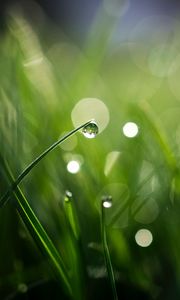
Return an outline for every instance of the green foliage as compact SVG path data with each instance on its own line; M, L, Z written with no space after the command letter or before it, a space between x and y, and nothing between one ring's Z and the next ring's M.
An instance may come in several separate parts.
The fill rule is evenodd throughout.
M176 78L180 75L176 69L162 77L168 65L161 64L161 55L156 66L154 54L152 66L139 59L140 51L150 51L152 45L147 40L137 46L121 43L116 48L112 41L116 30L116 21L99 11L97 19L89 33L84 47L79 47L71 42L69 38L61 34L61 42L54 32L54 37L43 36L43 32L38 33L28 21L20 15L11 16L7 33L1 37L0 60L1 79L0 90L0 139L1 143L0 186L1 198L12 186L12 178L6 166L5 160L15 179L21 174L26 174L12 187L10 200L0 210L0 279L0 298L4 299L10 294L18 297L22 293L29 293L42 284L45 291L44 299L52 297L48 284L52 284L55 299L70 297L76 299L112 299L112 293L107 284L107 273L110 274L111 283L116 285L118 297L124 299L179 299L180 293L178 281L180 274L179 210L180 182L179 151L179 117L180 109ZM100 98L108 108L110 119L108 126L93 140L86 139L81 133L77 133L72 140L68 131L72 129L71 114L74 106L80 99L89 97ZM36 158L46 148L65 134L70 139L64 147L59 147L40 162L36 168L30 168L27 173L22 173ZM153 236L153 243L147 248L140 247L135 240L136 231L143 228L150 230ZM111 195L113 206L106 211L106 226L103 225L103 242L101 236L101 198L105 195ZM123 125L130 121L138 124L139 134L133 138L127 138L122 131ZM76 174L67 172L67 162L77 158L80 162L80 171ZM72 192L72 202L63 201L66 190ZM173 45L179 46L178 32L175 32ZM103 252L103 248L106 256L106 264L111 272L106 273ZM54 268L54 273L49 270L49 264ZM36 248L35 242L43 254ZM54 283L54 274L57 281ZM43 295L41 290L39 298ZM55 28L50 29L55 32Z

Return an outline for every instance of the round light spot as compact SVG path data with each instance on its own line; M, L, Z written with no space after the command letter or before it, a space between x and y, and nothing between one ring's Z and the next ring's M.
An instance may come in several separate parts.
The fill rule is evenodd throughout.
M72 160L68 162L67 167L68 172L73 173L71 174L75 174L78 173L80 169L80 165L78 161Z
M152 243L153 239L152 233L149 230L145 229L141 229L138 231L137 232L135 236L135 240L138 245L142 247L147 247Z
M110 201L105 201L104 200L103 205L105 208L110 208L112 206L112 202Z
M73 109L71 115L72 121L74 126L77 127L86 122L87 122L92 119L96 120L97 124L98 124L99 132L100 133L106 128L109 122L109 112L107 106L101 100L94 98L84 98L77 103Z
M139 130L137 124L133 122L127 122L123 127L123 132L126 137L131 138L135 137L138 133Z

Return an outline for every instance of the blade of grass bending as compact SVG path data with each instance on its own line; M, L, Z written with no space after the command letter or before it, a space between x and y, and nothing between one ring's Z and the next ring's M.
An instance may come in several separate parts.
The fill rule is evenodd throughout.
M107 241L106 227L105 220L105 209L103 205L104 200L103 202L102 200L101 207L101 231L102 239L103 249L105 261L107 272L107 273L110 283L112 290L113 298L114 300L118 300L117 292L116 290L115 279L112 265L110 255L108 246Z
M0 207L1 207L6 203L9 198L10 195L15 189L18 185L29 172L43 159L46 155L57 147L57 146L68 138L75 133L90 123L91 123L92 119L84 124L76 128L71 131L54 143L44 151L34 160L27 166L12 184L11 186L5 194L1 197L0 202Z
M36 242L41 251L45 254L46 257L48 257L50 262L52 266L69 295L72 295L72 292L70 284L68 278L66 274L65 266L62 259L57 250L38 219L31 208L28 202L22 193L19 187L17 187L17 190L13 193L15 197L16 200L15 204L18 211L22 219L29 231L32 237Z
M29 231L33 239L37 244L43 254L48 258L50 263L58 277L62 283L66 292L72 296L72 290L66 273L66 269L62 259L56 248L36 216L29 204L19 187L17 187L13 193L16 201L14 203L18 212ZM11 181L14 179L12 174L9 168L4 161L3 166L8 176Z

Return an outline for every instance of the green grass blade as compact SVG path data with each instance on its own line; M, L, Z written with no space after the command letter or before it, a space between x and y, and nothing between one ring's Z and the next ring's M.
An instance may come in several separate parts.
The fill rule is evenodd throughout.
M73 200L71 192L67 191L66 192L66 193L64 201L64 205L65 215L68 222L70 226L74 236L76 240L79 240L80 236L80 228L78 220L72 200Z
M73 290L76 291L77 299L85 299L85 282L87 278L86 270L85 269L84 264L85 266L85 261L82 243L81 236L80 226L78 217L73 201L74 200L71 192L67 190L64 199L64 210L68 228L69 230L69 242L71 246L71 253L75 255L71 255L72 261L70 262L71 264L71 268L73 268L73 283L75 283L75 286Z
M43 152L34 160L26 167L18 177L12 184L8 190L2 197L0 200L0 207L4 205L7 201L11 193L15 190L18 185L23 179L38 163L49 153L53 150L61 143L78 131L90 123L91 123L91 120L76 128L71 131L54 143Z
M61 257L57 251L57 250L38 219L34 213L25 197L21 191L19 187L17 187L17 191L16 189L13 194L14 194L16 200L15 204L18 211L23 221L31 234L32 237L36 242L40 249L49 260L53 268L65 287L65 291L66 289L70 295L72 294L71 287L68 280L65 269L65 266Z
M113 298L114 300L118 300L117 292L116 290L115 279L112 265L107 240L106 228L105 219L105 208L103 204L104 202L104 200L102 200L101 207L101 231L102 239L103 249L105 261L106 266L107 270L107 274L109 279L112 290Z
M44 256L48 258L49 262L57 275L58 279L62 282L62 286L63 286L68 295L72 295L72 290L66 273L66 269L62 259L56 248L46 232L35 214L31 208L29 204L19 187L16 187L13 193L16 201L14 202L17 210L19 213L22 219L29 231L33 239L36 243L41 251L44 255ZM10 180L13 180L13 177L9 168L4 162L3 165L4 169Z

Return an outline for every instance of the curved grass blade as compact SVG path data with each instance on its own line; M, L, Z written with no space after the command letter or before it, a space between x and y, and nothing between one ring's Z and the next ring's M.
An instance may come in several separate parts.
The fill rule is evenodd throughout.
M54 245L41 224L37 217L31 208L29 204L19 187L17 187L17 189L13 194L16 200L15 205L22 219L29 231L33 239L36 243L40 249L43 254L48 258L51 265L55 271L58 277L62 283L69 295L72 295L71 285L70 284L66 273L66 269L62 259Z
M13 191L13 195L16 201L12 202L15 204L16 208L32 237L45 257L47 257L50 264L54 270L63 287L65 291L68 295L72 296L72 291L70 283L67 275L66 268L60 255L46 232L35 214L18 186L15 191ZM3 161L3 166L8 177L11 181L14 179L10 169L7 164Z
M9 198L11 194L16 188L18 185L23 179L38 163L49 153L57 147L57 146L68 138L75 133L90 123L91 123L92 119L84 124L76 128L71 131L54 143L48 148L43 152L34 160L27 166L17 178L18 179L14 180L12 184L6 193L1 197L0 202L0 207L1 207L6 203Z
M107 269L107 273L110 283L112 290L113 298L114 300L118 300L117 292L116 290L115 279L112 265L111 260L111 259L107 242L106 226L105 221L105 209L104 202L108 202L110 200L103 199L101 205L101 217L100 222L101 220L101 230L103 249L104 255L106 267ZM109 207L111 206L107 206L105 207Z

